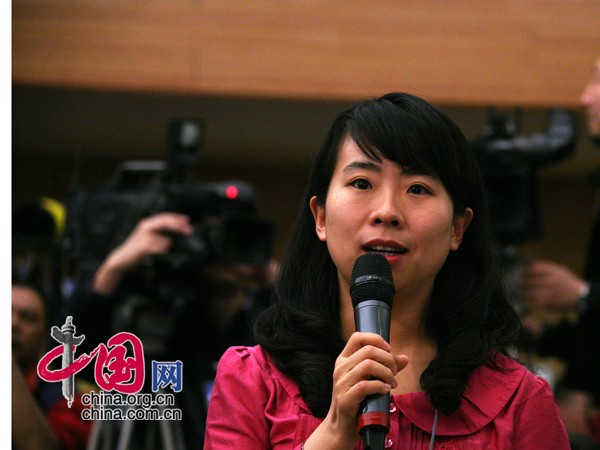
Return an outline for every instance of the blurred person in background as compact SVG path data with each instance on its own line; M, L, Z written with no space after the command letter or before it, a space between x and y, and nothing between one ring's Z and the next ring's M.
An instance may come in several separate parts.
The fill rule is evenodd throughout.
M83 420L81 414L83 407L80 394L76 396L72 405L68 406L67 400L63 397L61 383L49 383L40 379L37 374L37 364L48 348L50 328L46 304L40 290L31 284L19 281L13 281L12 288L12 443L14 449L64 449L73 450L86 448L91 429L92 422Z
M231 345L247 345L254 342L251 330L252 319L268 304L275 266L261 267L213 260L176 270L153 270L149 264L153 259L168 256L178 238L193 236L195 225L185 213L162 212L141 219L123 242L110 252L97 269L87 278L79 282L68 303L68 314L73 316L80 330L86 334L87 347L82 346L82 351L88 352L100 342L106 342L115 332L126 331L133 332L142 340L146 358L183 361L183 388L177 395L178 406L182 411L182 424L186 448L201 448L204 440L204 429L208 403L217 363L223 352ZM167 276L157 286L155 278ZM165 288L165 293L155 292Z
M539 354L554 354L566 362L566 372L557 399L566 427L575 440L590 438L600 446L600 356L600 269L600 215L597 204L583 273L579 275L566 266L547 260L533 260L523 275L521 293L526 303L551 310L567 313L577 313L576 323L565 320L554 326L546 326L532 317L524 318L524 324L536 341ZM600 56L593 65L590 79L583 91L580 100L585 114L587 129L591 138L596 145L600 146ZM598 171L594 177L598 184Z

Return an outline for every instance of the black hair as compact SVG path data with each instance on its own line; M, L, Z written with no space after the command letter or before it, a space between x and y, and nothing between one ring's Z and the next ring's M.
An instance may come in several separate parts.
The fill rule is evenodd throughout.
M324 205L341 145L347 136L351 137L368 157L379 160L383 157L408 170L434 176L440 180L452 199L455 214L463 214L468 206L475 213L458 250L451 252L436 278L432 295L425 314L425 329L436 341L438 352L420 378L421 385L430 397L434 406L447 415L457 410L472 371L484 364L494 365L494 356L499 352L507 353L520 335L520 323L504 292L490 226L488 209L482 177L474 155L463 133L444 113L421 98L405 93L392 93L379 98L365 101L339 114L334 121L314 161L308 186L276 285L272 306L259 317L255 324L256 340L268 353L278 369L298 384L303 398L315 416L324 418L330 406L334 363L346 343L341 338L338 273L324 242L318 239L308 200L314 196Z

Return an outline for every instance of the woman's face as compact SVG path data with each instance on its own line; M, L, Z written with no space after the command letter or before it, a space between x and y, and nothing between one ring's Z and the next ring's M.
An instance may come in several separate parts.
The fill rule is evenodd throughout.
M341 291L348 292L354 263L359 256L367 252L378 252L385 256L392 268L396 292L408 295L430 295L434 279L451 250L456 250L460 244L465 230L472 217L472 212L468 207L464 215L455 218L451 198L440 181L430 176L406 173L396 164L384 158L380 163L367 157L351 138L346 138L340 150L324 206L318 203L316 197L312 198L310 204L316 223L316 231L320 240L324 241L337 268Z

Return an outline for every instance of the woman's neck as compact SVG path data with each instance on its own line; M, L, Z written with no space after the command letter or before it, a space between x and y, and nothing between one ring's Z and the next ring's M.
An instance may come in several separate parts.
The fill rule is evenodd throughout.
M406 321L396 321L392 317L390 336L391 352L395 355L406 355L409 361L408 365L395 376L399 384L392 392L392 394L402 394L412 392L418 392L422 391L420 380L421 375L428 366L437 353L437 346L434 339L426 334L421 321L417 327L414 322L407 325Z
M391 313L390 336L390 344L406 342L422 338L425 333L424 328L426 307L430 297L430 292L424 292L420 293L413 293L410 295L402 293L396 293L393 304ZM341 322L342 338L347 341L352 333L355 331L354 308L349 293L345 292L340 292L340 318Z

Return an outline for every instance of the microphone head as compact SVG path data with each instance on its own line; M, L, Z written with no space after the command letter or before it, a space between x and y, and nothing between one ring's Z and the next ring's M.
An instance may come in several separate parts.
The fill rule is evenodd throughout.
M391 307L393 302L394 288L392 273L390 265L385 257L377 253L367 253L358 257L354 264L350 289L350 293L354 308L359 303L366 300L377 300L385 302Z

